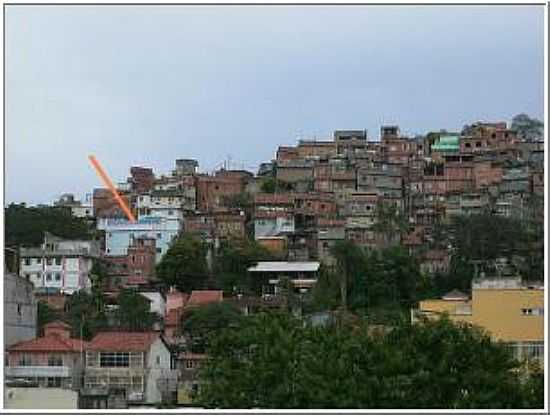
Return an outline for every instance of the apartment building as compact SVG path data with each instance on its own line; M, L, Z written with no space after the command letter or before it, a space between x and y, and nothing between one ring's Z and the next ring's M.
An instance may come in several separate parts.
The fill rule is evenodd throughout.
M87 347L87 342L70 337L71 327L62 321L55 321L44 325L44 336L16 343L7 348L7 366L5 370L6 379L24 379L35 384L39 387L63 388L76 390L80 388L84 357L84 352Z
M445 313L452 321L470 323L487 330L493 340L505 343L513 352L515 357L519 359L535 359L542 362L544 357L544 288L542 284L522 282L520 278L509 278L501 277L497 279L478 279L473 281L471 297L465 294L453 292L439 299L433 299L421 301L417 309L412 310L411 314L413 322L418 320L420 316L431 318L440 318Z
M99 242L82 240L64 240L46 232L43 244L38 248L20 248L20 275L33 283L36 288L54 288L62 292L70 294L81 289L91 288L90 274L94 261L99 260L100 254Z
M165 395L175 393L177 384L177 374L172 368L170 350L159 332L128 332L114 331L112 332L100 332L92 339L87 348L84 381L85 388L91 389L106 385L109 389L122 391L127 402L152 404L162 402Z

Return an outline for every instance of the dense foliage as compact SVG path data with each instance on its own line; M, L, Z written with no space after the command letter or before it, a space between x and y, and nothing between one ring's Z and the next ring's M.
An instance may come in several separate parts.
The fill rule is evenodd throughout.
M184 235L173 244L162 258L161 262L156 266L156 275L166 287L174 286L179 290L183 292L189 292L194 289L202 289L207 280L208 266L206 257L208 249L207 245L199 239L189 235Z
M524 408L541 406L543 394L536 380L522 384L515 370L517 364L503 346L491 342L489 337L479 330L466 325L456 325L445 319L413 325L404 321L386 333L372 331L363 323L356 325L339 324L331 327L312 327L288 315L261 314L241 320L238 329L224 330L211 340L208 350L210 359L200 373L202 386L198 402L208 408L368 408L372 409L393 408Z
M41 335L43 334L43 327L47 324L58 319L59 317L59 313L47 303L43 301L38 301L37 306L37 322L38 334Z
M159 321L159 316L150 311L150 301L142 295L136 291L131 289L124 289L118 294L117 301L118 306L114 314L116 326L122 330L133 331L142 331L151 330L156 322Z
M191 343L190 351L200 353L204 353L208 342L208 337L216 334L219 330L234 326L239 322L242 317L241 312L233 306L227 303L213 303L205 306L196 308L187 313L183 317L182 331L190 337Z
M106 328L108 325L107 317L105 312L104 301L102 296L93 295L84 290L80 290L72 294L67 300L65 305L66 317L72 329L72 336L89 340L99 331Z
M308 298L309 302L308 306L310 311L330 310L341 306L362 314L367 314L376 320L380 318L385 321L388 315L396 315L406 313L416 300L431 293L424 282L425 277L421 274L417 260L402 247L396 246L380 250L366 251L349 241L344 241L335 245L332 251L337 261L336 270L324 269L319 279Z
M215 268L218 279L219 287L227 292L232 292L235 290L239 292L246 293L251 292L253 285L251 278L247 271L248 267L255 265L259 261L268 260L272 257L269 251L264 247L254 240L243 238L235 238L222 241L216 255L216 264Z
M83 219L73 217L68 209L57 207L44 206L36 207L27 207L23 204L10 204L5 210L5 242L7 246L38 246L43 242L44 234L46 231L62 238L73 239L91 239L92 235L88 223Z

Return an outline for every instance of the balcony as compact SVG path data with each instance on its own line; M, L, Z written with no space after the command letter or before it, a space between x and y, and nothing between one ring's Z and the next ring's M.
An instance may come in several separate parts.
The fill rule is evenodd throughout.
M71 368L66 366L17 366L13 367L5 367L5 376L8 377L68 377L71 375Z

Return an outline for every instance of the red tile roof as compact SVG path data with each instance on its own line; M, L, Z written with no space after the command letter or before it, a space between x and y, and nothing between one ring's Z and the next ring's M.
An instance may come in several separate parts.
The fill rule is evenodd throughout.
M223 301L223 291L219 290L195 290L197 291L192 291L187 306L199 306Z
M44 329L51 328L61 328L70 330L71 328L71 326L64 322L60 320L55 320L55 321L48 323L44 325Z
M63 338L57 335L50 335L48 336L40 337L30 340L17 343L8 348L8 351L35 352L79 352L87 349L89 342L83 341L79 339Z
M100 332L93 338L89 345L88 349L96 351L114 351L143 352L148 351L150 347L160 336L160 332L132 332L114 331L112 332Z

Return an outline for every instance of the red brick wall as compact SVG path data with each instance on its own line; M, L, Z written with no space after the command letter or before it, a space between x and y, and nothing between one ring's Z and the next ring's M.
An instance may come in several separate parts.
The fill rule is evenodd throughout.
M213 176L199 176L197 179L197 208L201 211L208 211L223 205L223 197L237 195L243 192L245 184L241 178L211 177Z

